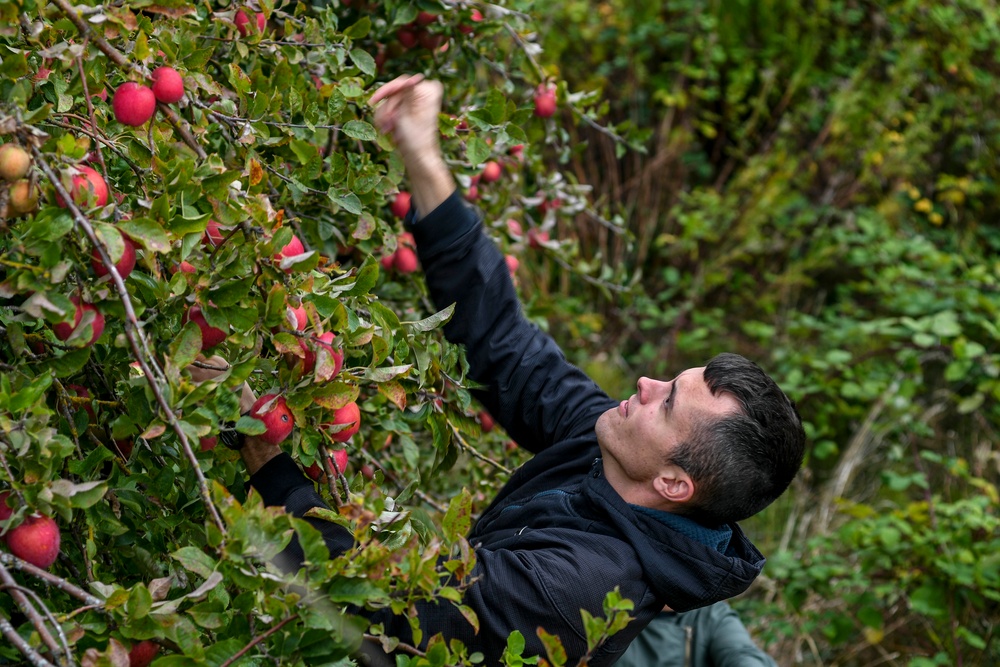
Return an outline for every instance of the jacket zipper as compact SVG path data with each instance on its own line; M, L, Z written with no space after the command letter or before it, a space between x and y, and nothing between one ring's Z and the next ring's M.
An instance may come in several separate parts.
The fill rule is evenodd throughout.
M691 666L693 635L693 626L685 626L685 639L684 662L684 667L691 667Z

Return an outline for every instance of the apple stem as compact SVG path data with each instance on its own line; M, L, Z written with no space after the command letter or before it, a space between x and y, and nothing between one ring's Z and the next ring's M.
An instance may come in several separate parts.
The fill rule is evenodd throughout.
M199 491L209 513L224 539L227 532L225 525L211 497L207 481L188 438L160 388L160 383L167 385L167 380L163 371L158 365L136 315L128 292L123 280L98 239L90 222L77 206L46 159L36 147L31 147L35 160L65 202L75 221L98 251L105 265L111 267L109 272L125 311L125 335L154 395L168 422L176 433L199 484Z

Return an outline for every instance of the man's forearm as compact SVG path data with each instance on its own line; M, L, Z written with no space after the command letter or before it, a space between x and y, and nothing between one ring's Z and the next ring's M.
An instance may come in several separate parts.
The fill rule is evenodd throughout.
M440 152L433 152L429 151L424 154L407 157L404 162L410 184L410 188L413 204L421 218L435 209L449 197L456 188L455 181Z

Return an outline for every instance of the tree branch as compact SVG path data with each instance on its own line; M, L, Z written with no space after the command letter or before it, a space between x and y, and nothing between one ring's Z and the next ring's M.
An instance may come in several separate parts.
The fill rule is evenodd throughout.
M294 614L280 622L262 634L256 637L239 651L218 667L229 667L255 646L275 633L290 622L298 618L298 614Z

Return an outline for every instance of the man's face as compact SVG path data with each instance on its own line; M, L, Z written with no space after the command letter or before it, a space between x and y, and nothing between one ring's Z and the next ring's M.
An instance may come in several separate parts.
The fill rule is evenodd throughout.
M710 420L741 411L740 405L736 398L726 393L712 394L704 379L704 366L686 370L670 381L660 381L642 377L637 381L637 393L600 416L596 426L597 437L604 460L605 473L612 484L629 502L632 488L643 491L654 478L662 473L668 455L680 444L689 438L699 421Z

